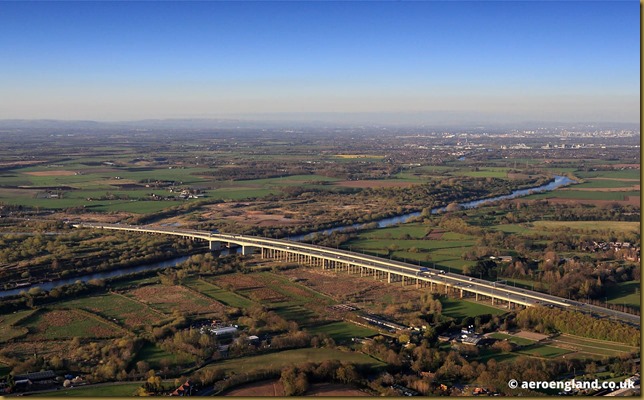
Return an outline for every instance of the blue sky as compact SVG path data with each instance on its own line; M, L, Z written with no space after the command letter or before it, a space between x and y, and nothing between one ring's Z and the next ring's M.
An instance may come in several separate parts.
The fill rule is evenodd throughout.
M0 118L41 118L115 120L154 118L246 116L275 113L389 113L393 122L407 113L427 113L440 120L440 114L487 116L500 122L517 120L639 122L639 3L635 1L617 2L480 2L428 2L30 2L0 2Z

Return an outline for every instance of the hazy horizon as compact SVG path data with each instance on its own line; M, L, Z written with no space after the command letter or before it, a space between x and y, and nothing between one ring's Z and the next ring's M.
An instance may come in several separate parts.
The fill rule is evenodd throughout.
M43 119L117 122L151 119L232 119L277 118L314 119L322 122L394 124L520 123L526 121L577 123L602 121L640 123L639 4L632 2L405 2L364 3L346 2L263 3L243 2L65 3L4 2L0 6L0 44L7 62L0 66L0 119Z

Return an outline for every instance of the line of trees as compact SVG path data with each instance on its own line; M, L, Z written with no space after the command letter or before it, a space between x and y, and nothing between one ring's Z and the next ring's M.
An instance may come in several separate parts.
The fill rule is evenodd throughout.
M521 328L533 330L543 333L550 334L559 332L591 338L625 343L634 346L640 346L640 332L638 329L617 321L606 319L599 319L583 313L553 308L541 307L528 307L517 314L516 322Z

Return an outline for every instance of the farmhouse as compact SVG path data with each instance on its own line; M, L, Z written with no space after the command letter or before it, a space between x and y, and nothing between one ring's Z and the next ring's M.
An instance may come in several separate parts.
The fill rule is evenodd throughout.
M443 334L438 336L438 340L442 342L448 342L452 340L452 336L450 335L445 335Z
M483 337L477 334L473 334L469 333L471 334L462 334L460 337L460 341L464 344L472 345L476 346L480 345L482 340L483 340Z
M221 327L205 326L200 329L200 333L205 334L207 333L212 335L219 336L231 336L237 333L238 329L234 326Z
M494 257L496 256L490 256L489 258L493 260L497 260L501 262L511 262L513 259L513 257L508 255L503 255L505 256L500 256Z
M52 383L55 381L56 375L53 370L46 370L48 371L35 372L17 375L13 378L17 381L22 380L28 380L34 383Z
M192 386L189 380L188 379L185 383L180 386L169 395L171 396L191 396L192 392Z

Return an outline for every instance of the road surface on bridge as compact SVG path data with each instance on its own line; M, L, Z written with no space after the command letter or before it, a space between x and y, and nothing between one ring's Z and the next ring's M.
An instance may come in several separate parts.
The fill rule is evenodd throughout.
M464 293L472 293L478 296L487 296L494 300L507 302L507 308L512 304L528 306L542 305L554 307L575 309L584 312L615 318L633 325L640 326L640 316L609 309L526 289L522 289L504 284L470 277L445 271L382 258L349 251L280 239L265 238L252 236L179 229L168 227L140 226L132 225L89 223L73 224L76 228L96 228L144 233L172 235L210 242L211 248L222 243L240 245L245 253L247 249L265 249L312 257L330 262L356 266L383 273L403 279L421 281L444 286Z

